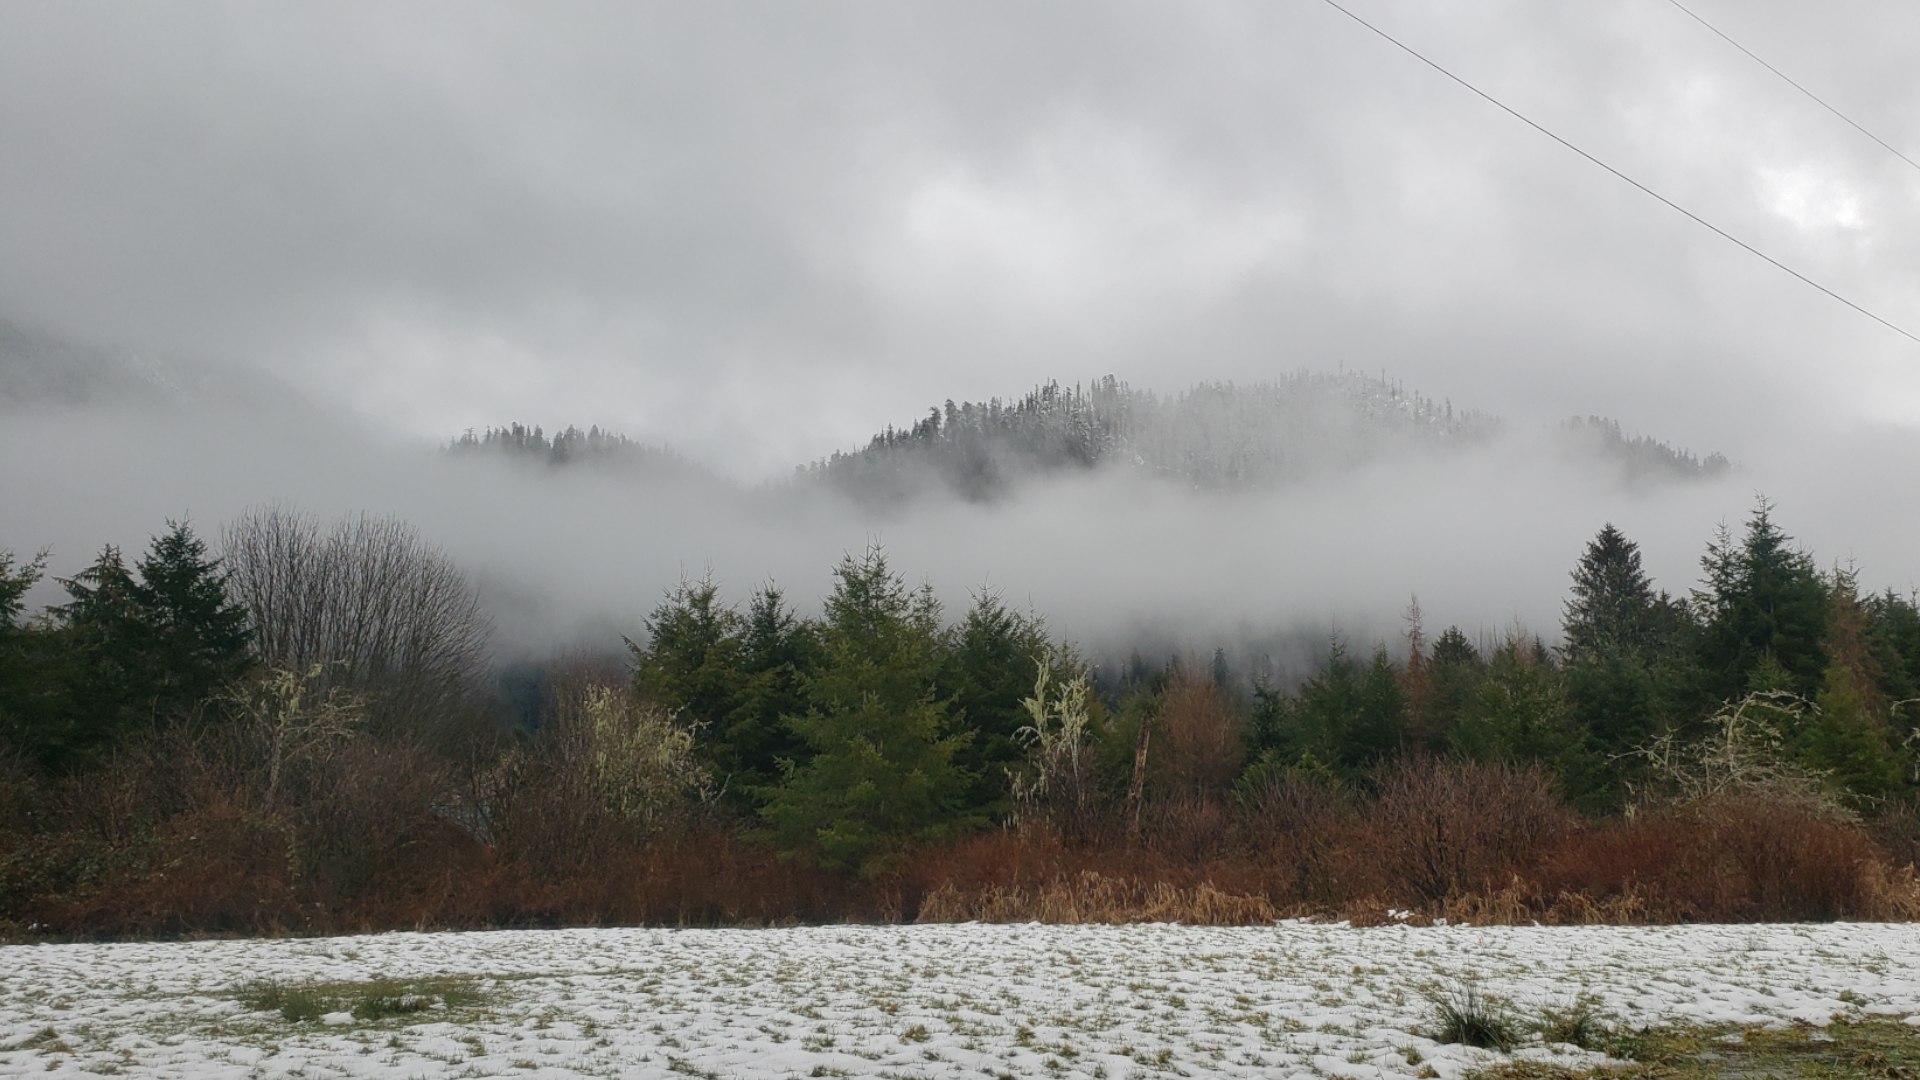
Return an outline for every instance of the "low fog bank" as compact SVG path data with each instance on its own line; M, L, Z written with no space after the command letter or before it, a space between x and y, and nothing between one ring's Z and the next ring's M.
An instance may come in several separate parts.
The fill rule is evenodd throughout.
M1108 662L1224 649L1235 671L1297 679L1334 632L1360 647L1401 638L1408 601L1417 593L1429 634L1452 624L1488 637L1520 628L1554 639L1569 570L1592 534L1610 520L1640 544L1658 586L1683 594L1698 578L1698 558L1719 522L1738 526L1760 491L1777 503L1777 520L1822 562L1855 561L1864 589L1911 589L1920 571L1910 540L1920 525L1920 506L1900 494L1920 487L1920 433L1888 428L1750 451L1734 473L1714 481L1627 484L1618 468L1569 457L1554 432L1517 430L1469 450L1387 462L1305 484L1255 491L1195 491L1113 469L1032 481L994 504L929 498L882 513L815 488L748 489L693 476L638 478L602 470L561 469L395 443L285 404L244 408L205 402L15 409L0 427L0 546L24 555L50 546L52 575L72 575L107 542L138 551L168 518L188 518L208 537L251 505L288 504L322 519L359 512L402 517L472 574L496 623L496 654L505 661L565 648L616 648L678 579L712 573L732 600L771 580L803 611L815 610L841 555L877 541L909 580L930 582L957 618L979 588L998 590L1009 604L1045 615L1052 629ZM62 597L49 579L28 600L36 606Z

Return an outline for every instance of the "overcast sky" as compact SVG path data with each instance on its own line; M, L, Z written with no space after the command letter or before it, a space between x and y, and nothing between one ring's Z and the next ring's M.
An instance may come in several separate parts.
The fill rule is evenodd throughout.
M0 415L0 549L53 548L52 572L70 575L106 541L136 548L169 517L191 516L208 534L250 505L289 502L322 517L365 510L411 520L480 581L507 640L533 650L575 636L615 644L680 576L711 566L735 599L771 575L808 607L840 554L877 538L957 605L986 583L1094 645L1257 643L1281 634L1393 638L1416 591L1436 626L1557 628L1568 568L1603 521L1640 540L1660 586L1684 593L1716 522L1738 523L1761 490L1823 566L1857 558L1869 589L1920 580L1920 348L1639 193L1373 35L1321 0L1244 3L641 4L0 2L0 319L141 357L252 370L245 393L196 412L41 409ZM938 404L1111 374L1157 391L1346 365L1509 419L1515 436L1469 459L1405 463L1320 486L1217 499L1108 478L1046 485L1003 507L936 505L884 521L832 504L783 517L738 495L461 469L427 450L470 426L598 424L670 445L744 482L780 474ZM1920 333L1920 173L1806 99L1665 0L1350 0L1355 11L1630 176L1887 319ZM1688 1L1696 11L1917 160L1920 156L1920 6L1907 0ZM1743 467L1726 482L1634 492L1555 457L1538 433L1570 415L1590 413ZM277 380L316 408L267 409Z
M944 399L1016 394L1037 381L1115 375L1157 389L1347 363L1528 423L1595 411L1679 443L1754 458L1771 430L1920 425L1920 347L1839 306L1555 145L1315 0L1246 3L658 4L106 4L6 0L0 12L0 317L115 347L260 366L398 436L433 441L488 422L599 423L672 444L744 479L777 473ZM1661 0L1574 4L1521 0L1352 0L1354 10L1627 173L1863 305L1920 333L1920 176ZM1900 0L1766 3L1694 0L1695 10L1891 142L1920 159L1920 6Z

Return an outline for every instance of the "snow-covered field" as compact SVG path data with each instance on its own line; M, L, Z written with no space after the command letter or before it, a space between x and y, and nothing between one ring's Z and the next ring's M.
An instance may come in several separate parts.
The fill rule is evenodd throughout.
M1476 982L1483 991L1510 1000L1522 1018L1591 994L1619 1020L1761 1026L1862 1015L1920 1015L1920 928L1906 925L1816 925L1659 928L1372 928L1290 922L1265 928L958 925L714 931L578 930L141 944L0 947L0 1075L103 1074L201 1078L366 1076L410 1080L494 1076L1085 1076L1107 1078L1174 1076L1454 1077L1499 1055L1435 1042L1423 1035L1433 1012L1426 992ZM371 1022L336 1012L314 1023L242 1005L242 988L268 980L285 985L467 977L479 1000ZM1518 1053L1599 1060L1570 1046L1534 1045Z

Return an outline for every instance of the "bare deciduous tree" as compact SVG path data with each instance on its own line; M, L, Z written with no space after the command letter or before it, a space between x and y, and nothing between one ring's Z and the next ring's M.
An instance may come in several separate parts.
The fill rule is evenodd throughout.
M486 660L489 627L474 590L452 562L402 521L363 514L344 518L324 530L314 519L288 508L276 506L248 511L222 531L224 564L231 574L231 587L251 614L261 656L269 663L291 671L323 667L319 691L342 685L365 697L371 728L382 734L444 727L469 714Z

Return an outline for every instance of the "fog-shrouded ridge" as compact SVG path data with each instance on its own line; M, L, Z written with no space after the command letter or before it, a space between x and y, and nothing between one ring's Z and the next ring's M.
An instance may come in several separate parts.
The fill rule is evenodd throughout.
M1898 496L1920 479L1911 433L1864 431L1818 455L1768 456L1764 441L1740 453L1740 470L1709 469L1683 451L1661 451L1676 465L1651 482L1635 457L1658 453L1604 423L1528 428L1475 418L1471 437L1384 443L1381 451L1278 483L1210 487L1124 458L1111 466L1032 470L992 500L933 485L919 498L878 502L831 482L833 462L778 485L753 487L723 480L657 447L640 459L672 468L605 467L555 466L551 438L531 456L477 436L465 451L393 441L284 397L185 391L149 398L11 399L0 428L0 546L25 554L50 545L53 575L74 573L106 542L136 550L170 518L189 518L207 535L251 506L290 505L323 520L364 512L402 517L450 554L481 586L502 658L573 645L616 647L678 579L712 573L732 600L771 579L804 609L827 591L830 571L844 553L880 542L909 577L929 581L953 610L984 588L1047 617L1053 630L1104 656L1226 648L1237 668L1298 675L1331 631L1361 642L1399 637L1402 612L1417 593L1428 623L1497 636L1518 626L1554 638L1570 565L1599 526L1611 520L1641 544L1658 584L1679 593L1696 581L1698 556L1717 523L1739 521L1759 490L1776 500L1778 520L1824 562L1856 560L1864 589L1908 588L1919 573L1907 541L1920 521L1912 501ZM1346 376L1300 376L1314 387L1387 386ZM1346 420L1313 413L1308 420L1351 434ZM883 457L912 450L881 438ZM33 599L58 597L50 579Z

